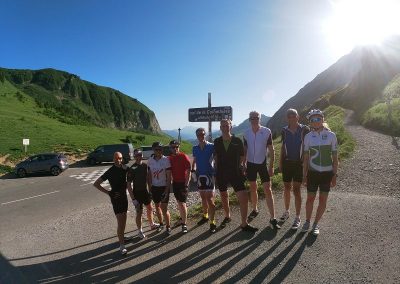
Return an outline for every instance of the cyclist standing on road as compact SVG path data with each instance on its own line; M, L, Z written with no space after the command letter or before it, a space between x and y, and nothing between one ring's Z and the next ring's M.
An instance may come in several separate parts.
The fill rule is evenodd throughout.
M275 229L281 229L275 217L275 213L274 200L271 188L271 183L270 179L274 173L274 147L272 141L272 134L269 128L261 126L260 121L260 113L253 111L249 115L249 119L251 123L251 127L244 133L244 147L247 161L246 166L247 179L249 180L250 185L251 201L253 208L253 210L248 217L249 221L253 219L257 216L259 212L257 207L258 203L257 182L257 174L259 175L266 195L266 202L270 215L270 225ZM269 157L269 165L267 168L267 153Z
M152 147L154 152L154 156L149 158L148 163L148 182L156 209L156 212L160 225L158 229L159 233L164 228L163 217L165 218L166 228L166 233L171 234L170 215L168 209L169 196L169 192L171 181L171 167L169 159L163 155L163 145L159 142L153 142Z
M318 109L312 109L307 116L309 120L312 131L305 136L304 145L303 179L303 183L307 186L306 220L302 228L302 232L308 232L310 225L310 221L317 192L319 188L319 202L314 223L312 227L312 232L315 236L319 234L320 229L318 224L326 208L327 200L330 188L336 186L336 182L338 165L338 148L336 135L324 126L324 114Z
M200 225L204 224L210 221L210 233L216 233L215 210L215 185L214 179L215 172L213 166L213 161L214 145L210 143L205 140L205 128L199 128L196 130L196 134L198 141L198 145L193 146L192 150L193 158L192 169L192 173L195 173L197 178L197 185L202 202L203 211L203 215L201 220L196 224Z
M191 167L189 158L186 154L179 151L180 144L176 140L172 140L169 144L171 150L171 154L169 158L171 166L172 186L173 192L177 202L180 215L182 230L183 234L188 232L187 223L187 207L186 205L188 193L188 187L190 179L190 169Z
M225 217L221 224L221 228L231 221L230 215L229 200L227 189L230 184L233 187L240 205L241 219L241 228L243 231L254 232L259 229L248 224L247 220L248 206L248 192L246 189L244 182L245 181L244 164L245 157L244 148L242 140L236 137L231 134L232 125L230 119L223 119L220 123L221 136L215 139L214 143L216 166L216 178L218 187L220 191L222 204L225 212Z
M290 205L291 191L292 189L295 200L295 205L296 215L291 229L297 230L299 227L301 222L300 217L301 205L302 201L301 196L301 188L303 173L303 163L302 159L303 155L304 136L310 131L308 127L299 123L299 116L297 110L293 109L288 109L286 114L288 125L282 129L281 136L282 134L282 145L280 155L280 160L279 167L282 174L284 185L284 194L283 192L285 211L280 219L281 221L285 221L289 218L290 212Z
M119 241L120 246L119 250L122 255L127 255L127 250L124 244L124 233L126 225L127 213L128 205L128 201L126 193L127 185L126 179L127 171L127 166L122 163L123 157L120 152L115 152L113 158L114 164L101 176L95 181L94 185L97 189L106 194L110 197L114 212L116 216L117 220L117 234ZM111 191L105 189L101 184L108 180L111 187Z
M151 195L147 187L148 183L147 174L148 176L148 169L147 165L142 162L143 155L141 151L135 151L135 162L128 170L127 178L128 186L128 191L132 199L132 201L136 211L136 223L138 230L138 234L141 239L145 238L142 228L142 223L143 205L145 205L147 209L147 217L150 224L151 229L155 229L159 227L153 222L153 215L151 203L152 200Z

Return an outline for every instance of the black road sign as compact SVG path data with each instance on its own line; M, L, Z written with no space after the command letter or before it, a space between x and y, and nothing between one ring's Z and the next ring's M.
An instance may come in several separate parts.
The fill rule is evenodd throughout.
M207 122L211 120L212 121L220 121L223 119L228 119L232 120L232 107L230 106L222 106L222 107L200 108L190 108L188 112L189 118L189 122Z

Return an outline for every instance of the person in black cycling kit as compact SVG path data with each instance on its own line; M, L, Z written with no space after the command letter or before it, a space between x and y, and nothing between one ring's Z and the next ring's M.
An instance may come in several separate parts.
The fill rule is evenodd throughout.
M154 225L153 220L153 216L151 203L152 199L151 195L147 187L148 181L148 170L147 165L142 162L142 158L143 156L141 151L137 151L135 154L135 163L129 168L127 176L128 186L128 191L132 199L132 202L136 210L136 223L138 230L138 236L143 239L145 236L142 229L142 223L143 205L147 206L148 220L152 229Z
M126 225L128 202L127 196L126 194L127 184L126 180L127 168L122 162L123 158L122 154L119 152L115 152L113 160L114 162L113 166L107 170L104 174L95 181L94 185L97 189L106 194L110 197L114 212L116 216L117 220L117 233L119 241L120 247L120 253L124 255L128 254L124 244L124 233ZM108 180L111 187L111 191L106 190L101 184Z
M220 127L222 134L222 136L215 139L214 144L216 167L216 177L217 185L220 191L222 203L225 214L225 218L221 224L222 227L231 221L230 214L228 192L228 186L231 185L235 192L240 205L241 219L241 227L243 231L254 232L259 229L248 224L247 220L248 204L248 192L244 184L245 178L245 172L244 164L245 156L243 143L241 139L236 137L231 134L232 125L230 120L224 118L220 123Z
M285 211L280 219L283 222L289 218L290 214L290 204L291 192L293 189L293 194L295 198L295 207L296 215L292 225L292 230L297 230L299 227L301 222L300 217L301 205L302 201L301 196L301 186L303 174L303 167L302 163L304 138L309 131L309 127L298 123L299 117L297 110L293 109L288 109L286 113L288 125L282 129L281 135L282 137L282 143L279 167L282 174L284 185L284 192L283 192Z

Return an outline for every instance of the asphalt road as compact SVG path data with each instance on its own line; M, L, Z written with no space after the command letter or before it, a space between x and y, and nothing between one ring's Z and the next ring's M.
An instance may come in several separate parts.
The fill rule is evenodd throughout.
M125 258L119 255L116 239L116 222L107 196L97 191L91 184L108 166L81 168L72 168L57 177L39 176L20 179L0 179L0 283L91 283L95 282L116 283L214 283L400 283L400 257L400 218L400 201L397 197L346 192L346 188L338 188L330 194L327 211L321 222L321 234L317 237L290 230L292 218L284 224L282 230L275 232L267 226L268 215L263 200L260 207L260 215L252 222L261 230L254 235L239 231L239 213L237 208L233 208L233 221L225 228L220 228L215 235L209 234L206 225L198 227L191 222L188 234L182 235L179 228L174 229L171 236L146 230L147 238L143 240L136 238L127 244L128 254ZM133 214L129 212L127 235L136 235ZM282 214L282 202L280 194L276 193L277 214ZM223 219L220 211L217 217L218 223ZM304 209L301 216L304 221Z
M60 175L55 177L48 175L32 176L20 179L11 177L0 179L0 218L0 228L7 228L7 231L12 231L19 228L33 224L39 224L45 222L50 219L59 218L67 215L73 211L77 211L92 207L99 203L105 201L105 195L94 188L90 182L94 181L100 174L89 175L94 172L99 173L103 170L107 169L110 165L95 167L71 168L64 172ZM86 180L78 179L79 175L85 176L90 178ZM6 231L2 229L0 235Z

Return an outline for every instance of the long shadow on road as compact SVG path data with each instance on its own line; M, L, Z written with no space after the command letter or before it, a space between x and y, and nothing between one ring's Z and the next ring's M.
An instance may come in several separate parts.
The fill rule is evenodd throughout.
M60 283L98 282L113 283L126 280L142 272L149 271L144 277L135 280L143 283L158 282L167 282L171 283L191 281L198 275L208 275L203 279L196 279L204 284L216 281L239 262L256 251L262 250L265 243L274 240L276 236L275 231L268 227L259 233L254 235L241 232L239 228L225 232L216 239L202 246L197 246L211 236L208 231L204 232L185 242L177 242L183 234L178 233L166 238L163 234L150 234L146 240L127 245L130 252L126 257L121 257L114 242L97 248L59 259L34 264L15 267L5 258L0 253L0 269L8 272L0 278L1 282L10 283L30 283L34 282L47 283L53 282ZM293 236L294 232L289 230L267 250L226 281L230 283L240 281L244 276L248 276L279 248L285 241ZM304 235L299 233L294 240L265 266L251 281L255 283L262 282L287 256ZM278 282L283 281L296 265L306 246L312 245L313 240L308 236L281 270L277 273L272 282ZM147 259L139 260L147 253L156 251L166 245L172 247ZM173 258L181 253L183 257L177 261ZM212 269L221 263L225 263L216 270ZM133 265L117 267L128 262ZM211 268L210 274L203 273Z

